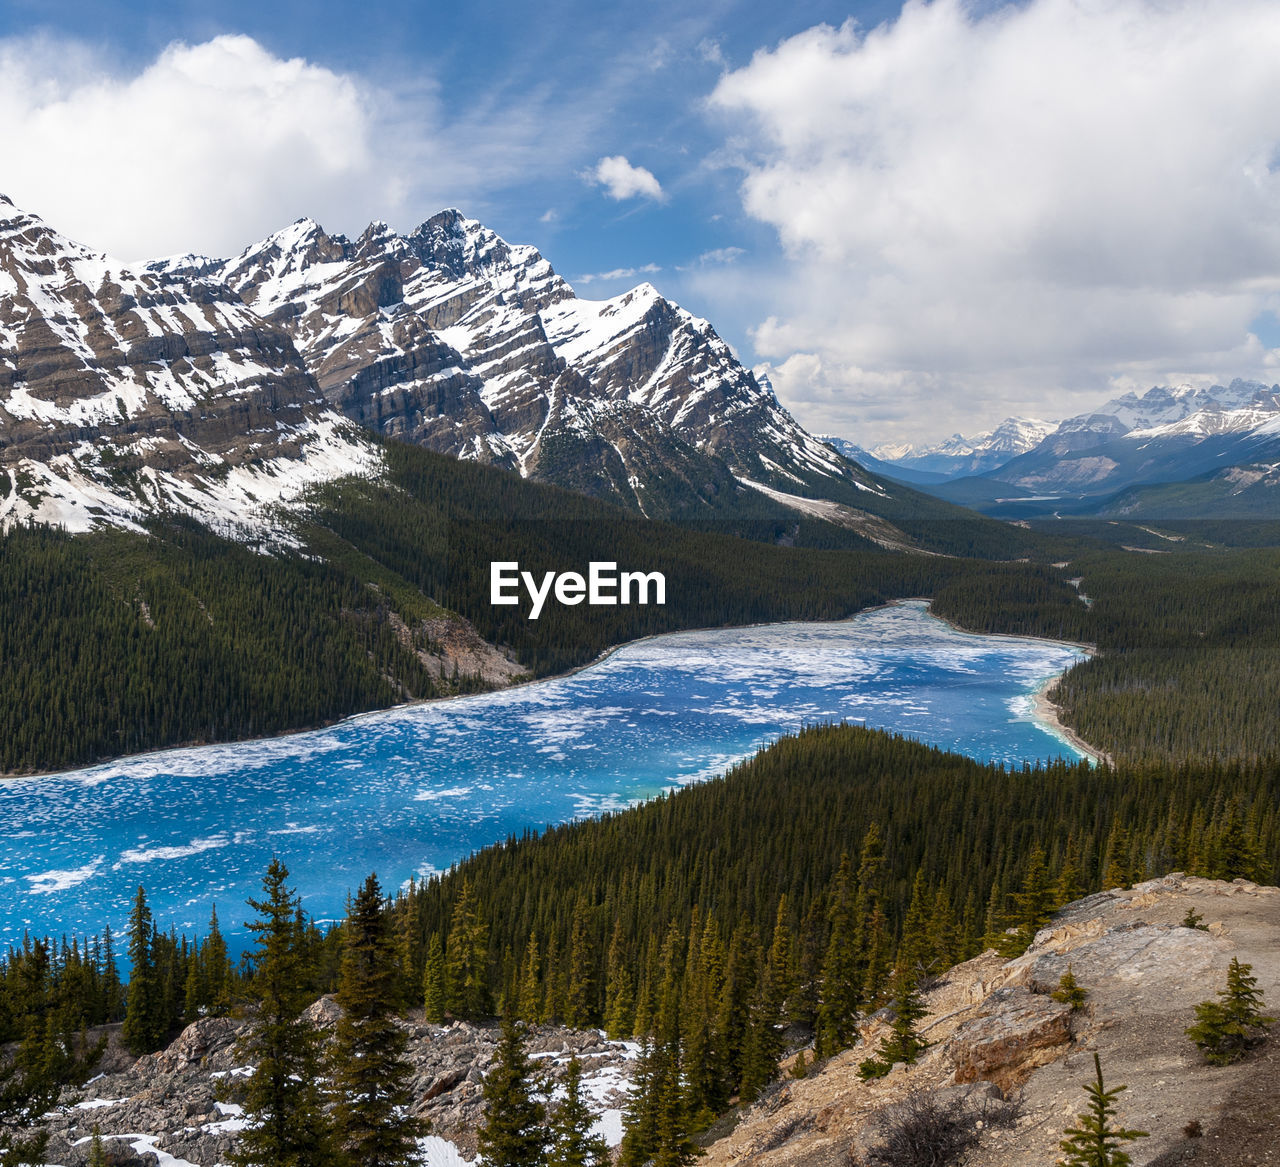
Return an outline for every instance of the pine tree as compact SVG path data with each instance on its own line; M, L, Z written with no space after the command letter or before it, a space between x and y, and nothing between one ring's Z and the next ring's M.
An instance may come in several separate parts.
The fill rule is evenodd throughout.
M857 930L854 915L854 896L850 858L846 853L842 858L828 915L829 933L821 974L821 996L819 1010L819 1033L823 1052L830 1054L848 1048L856 1042L856 1023L861 1002L857 945Z
M591 941L588 910L585 901L579 897L572 919L564 1019L566 1025L573 1028L585 1028L596 1014L595 996L595 964Z
M540 958L539 947L536 933L531 933L527 941L521 967L519 983L515 999L515 1014L518 1019L530 1024L536 1024L541 1016L543 995L540 977Z
M792 941L786 919L787 899L784 895L779 902L769 954L753 1000L748 1030L744 1046L741 1092L743 1099L754 1099L765 1085L776 1077L780 1058L784 1048L785 1005L792 986L791 965Z
M1084 1085L1084 1089L1089 1098L1089 1108L1075 1118L1077 1125L1069 1128L1064 1132L1066 1136L1058 1146L1067 1154L1059 1162L1064 1167L1128 1167L1131 1161L1130 1155L1118 1148L1121 1143L1147 1137L1148 1132L1113 1126L1116 1096L1127 1088L1123 1085L1107 1089L1105 1085L1098 1055L1094 1053L1096 1079Z
M446 1000L448 1012L458 1018L477 1019L489 1016L492 1008L488 987L488 929L481 915L471 882L464 879L453 913L446 945Z
M1051 994L1052 999L1061 1003L1068 1004L1073 1012L1082 1010L1089 991L1081 986L1074 975L1072 967L1069 963L1067 970L1061 975L1058 986Z
M319 1084L321 1063L317 1032L300 1018L308 1000L305 961L298 918L301 904L287 884L288 870L278 859L273 859L263 880L264 899L248 901L260 918L245 925L255 938L253 993L258 1003L241 1050L256 1066L245 1087L245 1109L251 1120L230 1157L235 1167L321 1167L338 1162L339 1155Z
M1261 991L1256 988L1257 978L1251 975L1252 967L1233 958L1229 967L1226 987L1220 992L1218 1001L1206 1001L1195 1006L1197 1022L1185 1031L1210 1063L1223 1065L1238 1061L1249 1048L1265 1040L1266 1030L1276 1019L1261 1013L1264 1003Z
M122 1035L126 1047L134 1054L148 1053L160 1048L169 1029L155 958L155 941L153 920L146 899L144 888L139 884L130 918L128 948L130 963L130 977L126 999L126 1012Z
M547 1167L608 1167L610 1160L608 1144L604 1138L590 1133L594 1123L594 1117L582 1098L581 1091L582 1066L575 1054L566 1067L564 1084L565 1099L556 1107L549 1126L550 1142L546 1158Z
M88 1167L107 1167L107 1161L104 1144L101 1136L99 1127L96 1123L93 1128L88 1163Z
M1080 865L1079 850L1074 832L1069 838L1057 879L1054 884L1054 895L1055 907L1061 907L1082 897L1085 892Z
M427 947L423 979L424 1019L432 1023L439 1023L444 1020L446 999L445 980L445 958L439 934L433 933Z
M413 1067L405 1058L407 1036L395 1023L393 1015L398 994L396 947L376 875L369 875L348 910L337 1000L344 1011L337 1025L333 1062L333 1076L337 1097L335 1117L338 1140L350 1160L364 1167L400 1167L417 1161L417 1137L426 1133L423 1125L409 1113Z
M890 1034L883 1039L875 1057L865 1060L860 1064L858 1074L865 1079L883 1077L898 1062L912 1064L929 1043L916 1034L915 1024L927 1013L919 993L914 969L900 966L894 973L893 1019Z
M606 1010L604 1019L606 1034L610 1039L617 1040L631 1036L633 1029L635 1006L632 975L626 961L622 923L619 919L615 924L608 952L606 974Z
M549 1135L544 1127L545 1107L533 1096L530 1064L523 1045L523 1029L509 1013L503 1017L500 1040L483 1083L483 1094L486 1104L485 1117L478 1133L478 1146L487 1167L542 1167Z
M202 948L202 955L208 999L206 1003L209 1013L215 1016L226 1015L231 1005L233 972L225 940L221 932L215 903L211 909L209 931Z
M1118 822L1113 827L1108 838L1104 867L1103 886L1107 889L1128 887L1132 881L1132 875L1129 864L1130 836L1127 828Z
M1054 909L1055 894L1050 884L1043 850L1037 843L1028 855L1021 890L1014 894L1014 914L1009 922L1017 932L1003 934L997 947L1002 956L1013 957L1023 953L1034 939L1036 932L1048 922Z

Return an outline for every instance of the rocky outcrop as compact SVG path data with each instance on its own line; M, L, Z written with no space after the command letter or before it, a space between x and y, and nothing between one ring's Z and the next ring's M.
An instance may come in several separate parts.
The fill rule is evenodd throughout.
M929 1012L919 1028L931 1045L914 1066L896 1066L885 1079L863 1083L855 1072L887 1029L883 1017L872 1018L862 1029L864 1043L821 1064L800 1081L786 1081L745 1114L736 1129L713 1145L704 1163L849 1167L876 1146L892 1108L919 1091L949 1104L960 1090L984 1090L983 1098L1016 1098L1004 1122L983 1122L978 1144L963 1162L974 1167L1049 1167L1057 1161L1062 1132L1086 1103L1081 1084L1092 1076L1092 1052L1100 1055L1108 1083L1128 1086L1119 1101L1119 1122L1151 1132L1149 1137L1127 1147L1136 1167L1192 1162L1231 1164L1259 1161L1276 1146L1280 1060L1273 1043L1246 1061L1231 1067L1208 1066L1184 1034L1197 1003L1217 995L1232 956L1251 965L1269 1004L1280 1004L1280 891L1240 880L1230 883L1173 875L1128 889L1102 892L1064 908L1021 958L1005 962L991 952L951 969L927 997ZM1068 966L1089 993L1084 1010L1074 1013L1048 996ZM1182 925L1190 908L1204 918L1205 930Z
M238 1044L244 1022L223 1018L205 1018L187 1027L165 1051L132 1060L115 1045L106 1072L73 1095L51 1118L52 1138L47 1162L72 1167L87 1163L90 1137L97 1127L114 1167L148 1167L159 1162L174 1167L208 1167L226 1160L245 1121L241 1105L243 1084L250 1069ZM414 1069L412 1088L414 1112L430 1123L433 1136L450 1141L468 1158L475 1156L475 1135L483 1115L482 1081L497 1043L497 1029L461 1023L440 1026L407 1022L408 1058ZM584 1096L605 1119L604 1128L615 1133L636 1047L606 1040L600 1033L541 1025L530 1032L526 1048L551 1081L571 1055L577 1055L584 1069ZM340 1015L335 999L326 996L307 1010L307 1020L330 1031Z

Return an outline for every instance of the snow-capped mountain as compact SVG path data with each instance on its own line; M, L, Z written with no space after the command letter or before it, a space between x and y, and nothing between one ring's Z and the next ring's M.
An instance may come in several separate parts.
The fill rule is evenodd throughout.
M300 220L223 263L189 255L148 265L156 275L214 280L235 291L255 314L289 335L329 402L349 418L387 435L620 501L648 515L687 513L743 493L743 480L804 492L815 482L881 489L795 423L768 386L743 367L710 325L664 298L648 283L606 301L581 300L533 246L511 246L482 224L447 209L404 236L377 222L355 240L328 234L312 220Z
M32 519L82 531L101 521L127 525L153 510L178 510L237 525L262 525L268 505L290 499L311 483L342 475L374 472L381 461L371 442L327 405L285 331L264 321L223 286L155 271L137 272L70 240L0 196L0 527Z
M1236 379L1229 386L1153 388L1140 396L1130 392L1091 411L1065 420L1037 446L986 476L1039 492L1106 494L1141 483L1177 482L1270 457L1280 450L1280 387Z
M942 442L925 445L905 443L882 443L871 448L869 452L879 462L948 478L985 473L1034 448L1055 428L1056 423L1038 419L1013 417L1004 420L994 429L967 437L957 433Z

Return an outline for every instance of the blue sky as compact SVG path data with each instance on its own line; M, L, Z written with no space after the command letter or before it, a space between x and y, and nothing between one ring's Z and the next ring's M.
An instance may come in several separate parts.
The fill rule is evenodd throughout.
M516 242L534 242L583 295L603 299L644 279L715 324L749 364L767 367L782 398L807 426L866 442L972 432L1014 414L1059 418L1149 384L1251 377L1273 382L1280 334L1280 191L1272 164L1280 144L1280 5L1260 0L1025 0L1017 4L932 0L907 3L748 2L380 4L365 12L340 3L108 3L0 3L0 189L70 234L128 260L189 249L225 255L303 214L348 234L379 217L406 231L439 208L454 204Z

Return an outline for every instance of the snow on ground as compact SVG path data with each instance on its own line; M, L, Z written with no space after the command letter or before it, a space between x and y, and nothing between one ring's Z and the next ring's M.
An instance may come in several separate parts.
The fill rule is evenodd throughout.
M149 1153L155 1156L157 1161L156 1167L199 1167L187 1160L174 1157L156 1146L153 1140L156 1136L134 1133L104 1135L100 1136L105 1148L109 1151L109 1144L120 1140L127 1141L138 1157ZM73 1146L81 1146L91 1143L91 1137L86 1137L76 1141Z
M424 1167L471 1167L480 1160L466 1160L454 1143L438 1136L428 1136L418 1140L418 1146Z

